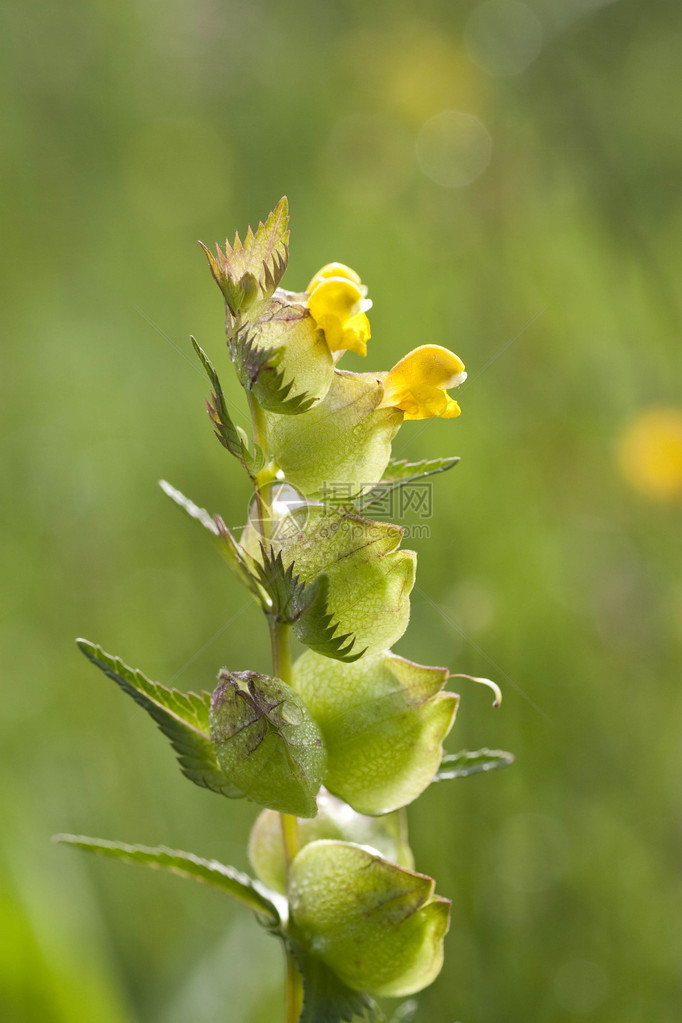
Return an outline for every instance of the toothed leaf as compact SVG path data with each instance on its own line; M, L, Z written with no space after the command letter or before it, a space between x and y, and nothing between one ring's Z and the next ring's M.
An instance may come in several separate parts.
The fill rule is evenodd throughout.
M240 381L244 387L252 391L261 406L268 411L280 415L298 415L308 410L325 396L332 380L334 371L333 359L322 332L316 326L305 304L290 293L278 291L265 307L258 320L235 331L230 338L230 349Z
M246 389L253 392L255 398L262 407L279 414L294 415L307 411L316 401L315 397L309 397L304 390L291 395L294 385L294 377L289 374L290 380L285 384L286 352L284 347L265 347L259 344L256 333L241 329L235 335L230 344L230 348L239 380Z
M260 601L261 594L245 560L241 549L221 517L217 515L212 518L207 510L198 506L164 479L158 483L166 495L192 519L202 525L209 533L217 550L240 580L244 583Z
M207 410L214 428L215 435L221 444L235 457L240 461L252 478L263 467L264 459L263 454L259 447L254 447L254 452L250 452L242 436L232 421L227 409L223 391L216 370L205 353L192 336L191 341L212 385L213 390L210 399L207 403Z
M260 222L255 234L249 226L243 244L237 233L232 246L226 241L224 253L218 246L216 257L200 242L207 257L213 276L220 288L232 315L241 315L254 305L259 297L268 298L274 291L284 275L288 262L288 200L283 196L264 224Z
M464 777L477 773L503 768L511 765L515 759L513 754L499 750L484 749L473 752L465 750L455 754L448 754L443 757L439 768L432 781L441 781Z
M276 554L261 544L261 560L254 563L261 584L272 602L268 613L278 621L291 625L295 634L300 641L321 654L343 661L355 661L363 655L364 650L355 650L355 637L348 633L339 633L339 626L328 609L329 580L324 574L305 584L295 572L295 563L290 563L285 569L281 550Z
M265 887L235 868L185 852L164 847L149 847L142 845L131 845L83 836L62 834L53 836L53 841L74 846L90 852L129 863L137 863L216 887L253 910L257 914L266 916L275 924L280 923L280 915L271 897L278 898Z
M381 480L370 490L355 500L354 505L357 511L366 512L372 508L380 508L390 499L390 495L397 489L411 483L448 470L458 464L461 459L457 456L428 460L412 463L405 460L390 460ZM386 514L382 509L381 514Z
M409 620L409 596L414 580L416 556L414 552L398 550L404 530L396 526L311 504L290 509L269 542L274 556L281 551L284 566L292 564L301 581L310 585L320 576L326 576L328 589L325 595L326 611L338 625L338 632L355 638L354 651L373 652L386 650L402 636ZM260 560L260 535L252 520L242 534L241 545L256 561ZM322 596L315 610L322 610Z
M111 679L149 714L169 741L176 754L182 773L193 783L230 798L241 798L244 794L221 770L209 734L210 693L183 693L150 680L138 670L132 669L88 640L80 639L77 644L86 657Z
M375 1002L365 993L352 990L338 978L331 968L296 942L289 938L286 943L295 960L303 979L303 1005L299 1023L352 1023L357 1020L362 1020L368 1023L381 1023L383 1016L379 1011Z

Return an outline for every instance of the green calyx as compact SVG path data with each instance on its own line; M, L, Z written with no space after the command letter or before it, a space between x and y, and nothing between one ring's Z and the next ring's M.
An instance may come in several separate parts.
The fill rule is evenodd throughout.
M298 819L298 849L302 849L311 842L323 839L335 839L373 847L386 859L409 869L414 868L414 859L406 839L404 823L399 812L371 818L357 813L341 800L322 789L317 797L318 815L311 819ZM278 814L271 810L266 809L261 812L253 826L249 841L249 859L258 878L275 891L286 893L286 865L283 848L281 821Z
M308 946L351 988L379 996L401 996L415 993L430 984L440 971L443 958L443 939L449 927L450 901L435 895L435 882L430 878L387 861L370 848L342 841L320 840L306 845L293 861L289 875L288 896L293 921Z
M298 695L280 679L251 672L230 672L223 668L219 674L219 683L212 696L209 720L210 735L221 769L250 799L280 812L303 817L313 817L317 811L315 797L321 785L326 764L326 752L319 728Z
M293 669L292 684L305 702L318 724L325 741L328 759L325 786L362 814L385 814L412 802L432 781L442 761L442 743L453 724L459 700L456 694L442 691L449 674L447 669L416 664L388 651L366 656L351 664L334 663L309 650L297 660Z
M327 579L327 606L340 633L355 637L355 650L373 653L387 649L399 639L407 628L410 613L409 596L415 579L416 559L414 552L398 550L404 530L390 524L373 521L343 510L310 504L287 512L269 541L269 549L274 557L281 555L284 566L293 565L293 572L305 583L310 584L322 575ZM242 534L241 547L257 562L262 562L261 535L252 523Z
M267 419L268 437L273 457L289 482L307 496L342 503L361 493L380 480L390 458L392 442L404 418L399 410L379 407L383 397L383 386L375 376L335 370L325 397L304 416L294 418L269 415Z

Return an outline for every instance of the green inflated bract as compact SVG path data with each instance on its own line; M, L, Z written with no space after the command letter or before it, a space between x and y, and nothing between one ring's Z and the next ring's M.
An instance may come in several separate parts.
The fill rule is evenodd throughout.
M414 583L417 555L411 551L398 550L404 531L401 527L374 521L336 509L327 509L317 504L292 510L268 542L268 547L276 555L281 553L284 566L293 565L293 571L307 584L323 574L328 578L328 609L340 633L355 636L355 651L377 652L387 649L401 637L408 625L410 611L409 596ZM242 547L256 560L262 560L261 537L255 525L248 525L241 537Z
M303 817L313 817L317 811L315 798L323 779L326 762L326 752L319 728L298 694L279 679L251 672L230 672L223 668L219 674L219 683L212 695L209 722L211 739L222 770L251 800L280 812Z
M262 408L278 415L276 419L296 417L323 399L328 391L334 375L333 358L322 331L318 329L306 306L297 300L297 295L278 290L256 321L249 324L248 330L236 333L229 345L241 384L251 392Z
M322 839L334 839L348 841L375 848L384 858L410 869L414 868L414 859L405 837L399 814L388 814L381 817L370 817L356 813L349 805L322 789L317 798L318 813L315 818L298 820L298 845L300 849L311 842ZM259 879L274 890L284 893L286 888L286 865L284 856L281 819L275 811L264 809L255 821L249 840L249 859Z
M307 844L295 858L291 866L288 891L290 907L294 923L310 951L324 962L351 988L379 996L402 996L416 993L432 982L441 969L443 958L443 940L449 925L450 902L434 894L435 882L430 878L386 861L375 850L348 842L322 840Z
M307 650L294 664L291 684L302 697L321 729L327 750L326 787L362 814L383 814L410 803L430 784L441 762L443 741L453 724L459 700L456 694L442 691L449 674L446 668L421 666L389 652L366 656L351 664L342 664Z
M403 420L403 412L397 409L378 407L383 399L383 387L377 376L335 370L325 398L304 415L295 417L267 416L267 434L273 458L290 483L307 496L320 495L338 499L362 492L380 479L389 461L392 441Z

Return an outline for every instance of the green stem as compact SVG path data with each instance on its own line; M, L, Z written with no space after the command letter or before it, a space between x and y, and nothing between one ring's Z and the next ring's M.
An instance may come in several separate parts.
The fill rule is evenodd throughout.
M259 445L263 451L266 461L263 471L255 481L255 497L261 535L268 540L270 514L265 514L265 504L270 505L270 491L274 477L267 447L267 433L262 409L256 400L249 393L249 402L253 425L255 443ZM274 675L289 685L291 678L290 626L268 615ZM286 948L286 1023L298 1023L302 1008L303 997L302 978L291 952ZM296 816L280 814L286 879L288 883L289 867L298 850L298 822Z
M289 642L289 625L269 619L272 650L273 670L276 676L289 685L291 675L291 660ZM303 996L301 975L288 948L286 954L286 1023L297 1023L301 1014ZM298 850L298 822L295 816L287 814L280 814L285 870L285 877L288 884L289 867Z
M303 1001L302 979L292 955L287 951L286 998L286 1006L287 1010L286 1023L298 1023L301 1014Z
M253 397L250 391L246 391L252 420L253 430L253 440L262 450L266 460L265 470L267 471L268 452L267 451L265 422L262 409L259 404ZM261 535L265 537L265 531L267 527L267 518L264 512L262 483L258 476L263 476L263 471L254 478L254 493L256 505L259 531Z
M272 650L273 669L275 676L287 684L291 685L291 660L289 638L290 625L269 618L270 633Z

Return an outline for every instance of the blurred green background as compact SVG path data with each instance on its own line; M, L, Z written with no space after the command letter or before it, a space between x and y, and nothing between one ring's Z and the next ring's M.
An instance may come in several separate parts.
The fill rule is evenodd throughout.
M174 846L246 867L245 842L256 810L190 787L148 719L78 655L72 638L84 634L162 682L210 690L218 667L269 669L264 622L209 546L156 487L162 476L236 526L246 518L246 482L212 437L203 407L208 387L190 354L189 332L211 353L238 403L223 342L221 300L196 241L213 242L260 219L285 192L292 210L291 259L285 285L298 290L325 261L342 260L359 270L375 302L368 362L347 356L347 368L387 369L417 343L441 342L461 355L471 376L459 393L461 419L404 425L393 449L400 458L460 454L461 465L436 481L430 540L414 541L421 560L410 628L397 650L411 658L495 678L505 689L504 707L493 713L488 692L467 683L449 750L489 745L516 752L512 769L433 787L409 811L417 863L454 902L445 971L419 999L419 1023L673 1022L676 1016L678 743L679 581L671 571L682 483L672 460L679 409L661 423L641 414L679 402L676 347L680 319L673 288L680 223L674 6L593 0L331 3L217 0L72 0L59 5L7 0L0 15L2 95L1 403L2 515L0 938L0 1017L10 1023L268 1023L279 1019L283 970L279 950L245 912L207 889L49 845L56 830Z

